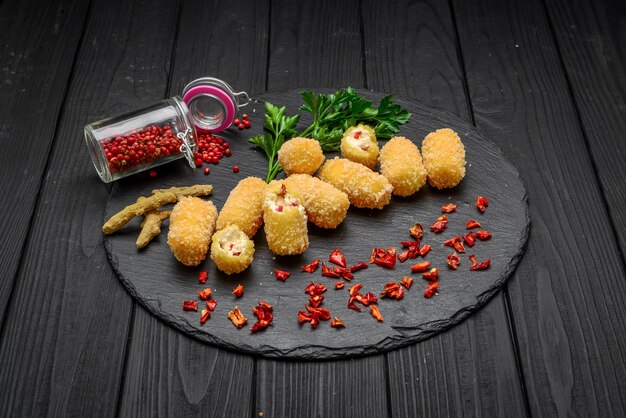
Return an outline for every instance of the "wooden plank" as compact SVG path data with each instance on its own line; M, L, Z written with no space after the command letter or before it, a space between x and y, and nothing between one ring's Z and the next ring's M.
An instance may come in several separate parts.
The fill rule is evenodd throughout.
M62 105L75 54L81 38L81 32L88 8L88 2L69 0L42 4L36 1L4 2L0 10L0 56L2 80L0 84L0 95L2 99L0 106L0 143L5 144L4 149L0 156L0 193L6 197L1 204L3 215L0 220L0 310L0 325L4 322L5 315L32 217L34 211L56 125Z
M626 18L626 9L623 2L597 1L592 2L582 1L551 1L545 2L559 51L575 101L577 113L582 123L588 147L593 157L594 164L620 245L623 258L626 251L626 188L624 181L626 174L626 142L622 139L626 128L626 78L625 63L626 38L623 31L617 30Z
M132 305L132 301L113 273L107 261L100 230L109 187L101 182L95 172L82 136L82 128L86 122L148 104L163 97L177 14L176 5L168 1L97 1L91 7L86 31L77 58L69 92L59 124L48 168L17 280L0 346L0 416L65 416L114 415L119 394ZM40 122L23 108L20 122L32 129ZM50 44L50 54L65 54L63 44L57 48ZM46 27L56 21L48 17L51 22L35 22L31 30L35 34L37 24ZM46 152L45 144L41 150L33 151L35 162ZM72 10L67 23L74 26L78 20ZM143 22L159 22L159 31L155 29ZM30 74L27 79L31 84L40 82ZM37 109L42 105L35 101L29 105ZM36 38L52 36L45 31Z
M509 287L530 406L533 415L623 416L626 403L626 319L626 292L625 273L616 242L606 233L612 229L602 201L600 190L572 101L543 5L540 1L467 3L458 1L454 6L472 101L478 127L501 146L503 150L517 165L527 186L533 227L527 251Z
M508 327L506 308L503 293L498 293L491 302L462 323L428 340L388 354L391 406L394 416L438 416L467 414L478 416L524 416L526 412L523 389L520 384L511 332ZM416 98L429 105L443 108L469 119L461 68L456 51L454 27L448 3L436 1L414 2L404 1L391 8L380 2L366 1L363 6L364 34L368 84L375 90L390 91Z
M120 410L122 416L252 416L254 394L254 359L217 348L187 337L170 328L142 309L138 309L132 333ZM238 2L220 1L212 3L198 1L182 3L170 93L178 95L186 83L198 77L209 76L221 78L239 90L260 91L264 89L266 66L268 7L266 2ZM237 28L235 36L232 28Z
M340 8L333 6L331 2L310 2L298 3L285 1L272 1L270 39L270 54L268 78L268 89L278 91L296 87L345 86L362 87L365 83L362 64L362 46L359 31L360 26L358 1L345 2ZM385 358L381 356L374 356L352 361L322 362L286 362L261 359L257 361L256 405L259 412L264 412L265 416L334 416L385 417L387 413Z

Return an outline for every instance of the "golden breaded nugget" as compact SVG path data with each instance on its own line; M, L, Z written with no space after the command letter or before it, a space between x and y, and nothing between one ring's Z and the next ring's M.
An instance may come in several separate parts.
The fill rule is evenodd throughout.
M252 262L255 249L253 241L236 225L230 225L225 228L215 233L212 238L211 251L211 257L218 269L227 274L231 274L238 273L246 269Z
M379 154L379 148L376 136L374 130L368 126L363 124L356 125L358 126L348 128L345 132L342 139L340 148L342 157L346 158L354 162L360 163L373 170L375 168Z
M450 188L458 185L465 175L465 149L458 135L452 129L444 128L428 134L424 139L422 143L422 150L424 165L426 169L428 181L431 186L439 189L446 188Z
M326 162L318 174L319 179L331 184L348 195L351 204L357 207L364 208L372 208L381 209L390 202L393 187L385 177L360 164L348 160L336 157Z
M290 255L301 254L307 249L309 245L307 225L307 219L304 207L296 194L281 181L273 181L268 186L264 203L264 228L269 248L274 254L281 255Z
M195 266L205 259L209 244L214 231L215 223L217 216L217 210L212 202L203 200L197 197L182 197L174 207L170 215L170 223L167 242L177 260L188 266Z
M313 174L321 165L325 158L319 142L313 139L297 137L286 141L281 147L278 152L278 159L281 166L286 175L297 174Z
M409 196L417 192L426 183L426 171L424 167L419 149L413 142L406 138L402 137L394 137L387 142L380 151L380 173L385 176L393 186L393 194L400 196Z
M323 228L335 228L344 220L350 204L349 200L347 195L330 184L307 174L293 174L283 181L288 188L301 196L308 220L317 226Z
M217 220L216 229L220 230L231 224L236 225L251 239L256 233L263 221L263 204L265 197L266 184L262 179L254 177L248 177L241 180L237 185L230 193L220 212Z

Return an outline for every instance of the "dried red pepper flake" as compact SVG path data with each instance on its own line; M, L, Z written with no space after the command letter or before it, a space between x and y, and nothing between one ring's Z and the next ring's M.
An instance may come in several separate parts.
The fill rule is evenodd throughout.
M468 258L471 260L472 264L469 269L470 271L474 271L483 270L488 268L490 264L490 259L486 259L485 261L479 263L476 259L475 255L470 255Z
M197 291L200 298L200 299L205 301L209 299L210 299L211 295L212 292L210 288L206 288L206 289Z
M420 239L413 241L401 241L400 243L403 247L408 248L412 248L421 246L420 245Z
M247 319L243 314L238 307L237 305L235 308L228 313L228 317L236 328L240 329L247 323Z
M206 283L206 282L208 278L208 271L200 271L198 277L199 283L203 284Z
M358 262L358 263L354 265L349 267L350 271L351 272L355 272L359 270L366 269L369 267L367 263L363 262Z
M448 246L453 247L455 243L457 243L461 241L461 237L459 236L457 236L444 241L444 246Z
M377 305L370 305L370 311L372 315L377 321L382 322L383 322L383 318Z
M345 327L345 323L340 319L338 317L334 317L330 324L332 326L330 327L339 328L343 328Z
M396 261L396 253L395 248L390 247L385 250L375 248L372 254L373 258L370 259L373 263L385 268L392 269L395 267Z
M346 266L346 260L345 256L343 252L337 248L335 248L330 255L328 261L335 264L345 268Z
M438 279L439 273L439 269L437 268L432 268L432 269L427 272L428 273L423 273L422 276L425 280L431 281L435 281Z
M328 267L325 263L322 263L322 276L334 278L338 278L341 277L341 274Z
M317 313L319 316L320 320L329 320L331 316L330 310L329 310L325 308L318 307L314 307L307 305L305 305L305 307L309 313Z
M333 272L337 273L343 278L347 280L351 280L353 279L353 275L351 273L349 268L337 266L334 266L332 270L333 270Z
M253 312L256 317L257 315L258 321L251 327L250 332L256 332L266 328L270 325L273 320L273 314L272 316L273 306L263 301L259 301L258 305L253 308Z
M291 273L287 271L283 271L278 269L274 269L275 276L277 280L280 280L284 282L291 274Z
M323 301L324 300L324 296L320 295L314 295L309 297L309 302L311 306L315 307L319 307Z
M319 314L317 313L311 313L302 311L298 311L298 321L301 325L306 322L308 322L311 324L312 328L316 328L319 324Z
M436 234L440 233L444 231L448 222L448 217L444 214L436 219L434 223L430 226L430 230Z
M353 297L355 301L360 303L364 305L364 306L368 306L370 303L369 299L366 296L359 293L358 293L353 296Z
M217 304L217 301L215 300L208 300L205 302L208 310L210 311L214 311Z
M465 248L463 242L459 242L461 241L454 243L453 247L457 252L461 253L465 253Z
M409 230L409 234L417 241L418 241L422 238L423 234L423 228L421 224L419 223L415 223Z
M463 236L463 239L465 242L469 247L473 247L475 244L475 235L471 231L467 233L469 234Z
M484 230L480 230L475 233L475 237L482 241L491 239L492 238L492 234L488 231Z
M310 282L305 289L305 293L309 294L310 296L319 295L327 291L326 287L320 283L317 284L317 285L312 282Z
M420 249L419 251L419 255L423 257L431 251L432 246L428 244L424 244Z
M183 302L183 310L188 311L197 311L197 302L194 300L186 300L184 301Z
M417 263L415 265L411 266L411 271L414 272L423 272L427 271L430 267L430 264L432 264L428 261L425 261Z
M343 289L345 285L345 282L341 281L339 281L334 284L335 289Z
M402 252L397 254L397 257L400 262L403 263L409 258L409 250L406 250Z
M482 213L484 213L486 208L489 204L488 200L486 197L478 195L476 199L476 206L478 210Z
M358 292L363 286L362 282L357 284L349 287L349 293L352 297L353 296L358 293Z
M427 288L424 292L424 297L427 298L431 298L437 291L439 286L439 282L435 281L429 283Z
M472 266L476 266L478 263L475 255L469 255L468 257L471 262L472 262Z
M381 298L390 298L398 300L402 299L404 295L404 290L399 283L395 282L389 282L385 284L383 292L380 295Z
M302 273L303 272L305 272L312 273L316 271L319 265L320 261L320 259L315 259L310 263L304 266L301 266Z
M457 205L452 203L451 203L444 205L441 207L442 213L451 213L456 211Z
M410 289L413 283L413 278L404 276L406 277L404 277L402 278L401 283L407 290L411 290Z
M237 297L242 297L244 293L244 287L242 284L238 284L233 290L231 293Z
M456 252L447 256L447 263L449 268L453 270L456 270L460 262L460 258L458 256Z
M203 309L201 312L200 323L203 324L210 318L210 311L207 309Z
M365 296L367 300L370 304L373 303L377 303L378 301L378 299L373 292L368 292Z
M466 225L466 229L470 230L471 229L476 228L480 228L481 226L479 222L471 219L467 221Z
M354 296L353 296L349 298L349 300L347 306L350 309L352 309L358 312L361 312L361 308L357 306L354 304L355 300L356 300Z

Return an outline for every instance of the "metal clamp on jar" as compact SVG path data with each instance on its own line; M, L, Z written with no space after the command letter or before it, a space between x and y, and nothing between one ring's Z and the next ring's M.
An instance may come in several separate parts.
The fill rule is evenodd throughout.
M232 87L225 82L216 78L204 77L191 82L183 89L182 98L178 96L163 100L148 107L86 125L84 129L85 139L97 173L104 182L110 182L185 157L191 167L195 167L193 155L197 148L197 132L218 132L229 128L237 116L238 109L248 104L251 100L246 92L234 92Z

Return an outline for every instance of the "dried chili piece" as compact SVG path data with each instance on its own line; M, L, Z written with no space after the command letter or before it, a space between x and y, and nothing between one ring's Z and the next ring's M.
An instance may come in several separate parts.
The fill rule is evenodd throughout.
M439 286L439 282L435 281L429 283L427 288L424 292L424 297L427 298L431 298L437 291Z
M386 251L383 249L378 248L374 248L372 251L372 253L369 260L369 263L373 263L375 260L380 258L386 255Z
M318 267L320 262L320 259L315 259L310 263L304 266L301 266L302 273L303 272L305 272L312 273L317 270Z
M217 304L217 301L215 300L208 300L205 302L208 310L210 311L214 311Z
M460 262L460 258L458 256L456 252L447 256L447 263L449 268L453 270L456 270Z
M428 244L424 244L419 250L419 255L423 257L431 250L432 246Z
M247 319L240 310L237 306L235 308L228 313L228 317L236 328L240 329L247 323Z
M350 309L352 309L358 312L361 312L361 308L355 305L354 303L356 299L353 296L349 298L349 299L347 307Z
M345 323L337 317L334 317L330 324L332 326L330 327L339 328L343 328L345 327Z
M319 307L323 301L324 300L324 296L320 295L314 295L309 297L309 302L311 306L315 307Z
M485 261L479 263L476 259L475 255L471 255L468 257L472 263L472 265L469 269L470 271L474 271L483 270L488 268L490 264L490 259L486 259Z
M461 241L461 237L457 236L444 241L444 246L448 246L453 247L455 243L457 243Z
M326 287L320 283L317 284L317 285L312 282L310 282L305 289L305 293L309 294L310 296L319 295L327 291Z
M389 248L383 251L383 256L378 256L379 253L377 251L377 257L373 261L373 263L385 268L392 269L395 267L396 261L396 253L395 248Z
M369 299L366 296L359 293L358 293L353 296L353 298L354 300L364 305L364 306L368 306L370 303Z
M278 269L274 269L275 276L277 280L286 281L286 280L291 274L291 273L287 271L283 271Z
M345 285L346 284L342 281L339 281L334 284L335 289L342 289Z
M200 271L198 277L199 283L203 284L206 283L206 282L208 278L208 271Z
M441 207L442 213L451 213L456 211L457 205L452 203L451 203L444 205Z
M194 299L193 301L189 300L185 300L184 302L183 300L183 310L188 311L197 311L197 303Z
M453 247L457 252L461 253L465 253L465 248L463 242L459 241L459 242L454 243Z
M329 267L324 263L322 263L322 276L334 278L338 278L342 276L341 275L340 273L335 271Z
M244 287L242 284L238 284L233 290L234 291L230 292L238 298L243 296L244 292Z
M473 247L475 244L475 235L470 231L469 230L468 234L463 236L463 239L468 246Z
M341 277L347 280L351 280L353 279L353 275L351 273L349 268L342 267L338 266L336 266L331 269Z
M478 221L470 219L470 220L467 221L466 225L466 229L470 230L470 229L482 227Z
M319 314L315 313L310 313L302 311L298 311L298 322L301 324L308 322L311 324L312 328L316 328L319 324Z
M425 273L422 274L422 276L425 280L432 281L436 281L438 278L439 273L439 269L437 268L432 268L429 272Z
M362 269L366 269L368 268L368 264L364 262L358 262L358 263L354 265L349 267L351 273Z
M415 240L419 240L422 238L423 234L423 228L421 224L417 222L414 226L409 229L409 233Z
M429 269L431 263L428 261L425 261L417 263L415 265L411 266L411 271L414 272L423 272Z
M404 290L399 283L395 282L389 282L385 284L383 292L380 295L381 298L392 298L397 300L401 300L404 295Z
M335 248L330 255L328 261L342 267L346 267L346 261L345 256L343 252L337 248Z
M200 299L205 301L209 299L210 299L212 292L210 288L206 288L206 289L197 291L200 298Z
M373 303L377 303L378 301L378 299L373 292L368 292L365 296L365 297L369 304Z
M409 258L409 251L411 250L406 250L402 252L397 254L397 257L400 262L403 263Z
M486 208L489 204L488 200L486 197L478 195L476 199L476 206L478 210L482 213L484 213Z
M266 328L270 325L273 320L273 306L263 301L259 301L258 305L253 308L254 315L258 318L258 321L251 327L250 332L256 332Z
M413 283L413 278L404 276L401 281L401 282L404 287L409 291Z
M492 238L492 234L488 231L484 230L480 230L475 233L475 237L482 241L491 239Z
M314 307L307 305L305 305L305 307L309 313L317 313L319 316L320 320L329 320L331 316L331 314L329 310L325 308L318 307Z
M203 309L201 312L200 323L203 324L210 318L210 311L207 309Z
M379 310L378 306L374 305L370 305L370 311L372 315L377 321L382 322L383 322L383 318Z
M436 234L440 233L444 231L448 222L448 217L444 214L436 219L434 223L430 226L430 230Z
M359 283L355 285L349 287L349 293L352 297L353 296L358 293L358 291L362 288L363 284L361 283Z

